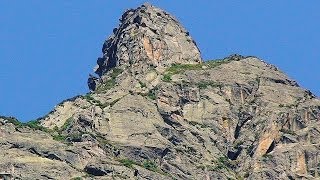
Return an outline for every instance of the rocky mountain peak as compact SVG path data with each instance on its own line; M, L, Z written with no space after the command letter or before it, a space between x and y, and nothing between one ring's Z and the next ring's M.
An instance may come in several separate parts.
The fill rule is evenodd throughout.
M147 4L138 8L126 11L122 17L120 25L103 45L103 55L98 61L97 77L91 75L88 83L92 92L65 100L59 104L47 115L35 121L21 123L16 118L0 116L0 179L81 179L85 180L98 179L175 179L179 180L192 179L320 179L320 100L309 91L301 87L293 80L276 67L253 56L234 55L221 59L201 61L199 50L188 34L174 18L162 10Z
M173 64L190 64L201 63L201 58L199 49L189 34L175 18L163 10L149 4L145 4L135 9L128 9L121 17L119 27L114 29L112 34L105 42L102 49L103 56L98 59L97 63L98 65L95 71L99 76L103 76L107 72L113 67L124 66L138 67L142 70L148 67L152 67L156 68L167 67Z

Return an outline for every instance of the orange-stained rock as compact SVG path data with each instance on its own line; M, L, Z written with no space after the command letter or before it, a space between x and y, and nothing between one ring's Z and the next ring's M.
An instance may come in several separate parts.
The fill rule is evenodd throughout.
M307 168L306 163L305 152L297 152L297 157L296 172L299 174L306 175L307 173Z

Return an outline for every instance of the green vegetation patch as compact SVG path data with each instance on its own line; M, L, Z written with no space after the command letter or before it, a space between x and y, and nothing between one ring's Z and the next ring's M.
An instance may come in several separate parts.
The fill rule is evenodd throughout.
M46 132L50 131L46 128L44 127L40 124L40 121L36 120L32 121L30 121L26 123L23 123L23 125L33 129L42 131Z
M220 157L215 161L216 165L214 166L210 166L212 167L208 168L209 172L210 170L212 171L224 169L231 169L233 166L228 158L224 156Z
M13 117L8 117L0 116L0 118L1 118L7 121L6 123L11 123L19 128L26 127L28 127L35 130L41 130L39 131L49 132L49 129L46 128L41 125L39 120L35 120L24 123L19 121L19 120Z
M61 128L60 131L64 131L71 126L74 121L73 117L71 117L67 119Z
M56 134L58 135L52 135L53 139L57 141L65 141L67 137L67 136L60 134Z
M171 82L172 78L170 77L173 75L169 74L164 74L162 80L165 82Z
M144 83L140 81L139 80L140 87L143 88L147 87L146 83Z
M156 100L156 94L154 90L150 90L147 95L148 97L149 98L153 100Z
M124 71L121 69L117 68L113 68L111 73L109 75L110 79L109 79L101 84L101 85L97 87L96 92L100 93L110 89L114 87L116 84L116 80L117 76L121 74Z
M183 73L188 70L198 70L202 69L202 67L205 63L203 64L174 64L170 67L167 70L167 74L171 74L171 75Z
M295 108L293 107L297 108L299 104L297 101L295 104L285 105L287 104L279 104L279 107L282 108Z
M102 109L103 109L111 104L107 103L102 103L101 101L97 100L93 97L92 96L92 95L88 93L89 94L87 94L84 96L82 97L85 99L90 103L98 106Z
M105 145L110 145L110 143L106 138L105 140L104 136L97 132L97 134L95 135L90 135L92 136L98 141L100 146L103 147L107 146Z
M235 149L239 149L244 143L244 141L238 141L234 146Z
M159 172L159 170L156 163L155 163L152 161L148 160L143 163L143 167L151 171L155 172Z
M203 63L203 64L209 68L211 68L211 69L219 66L223 64L226 64L232 61L231 59L225 58L226 59L214 60L210 60Z
M97 88L96 92L105 92L105 91L110 89L114 87L116 83L115 79L110 79L108 80L101 85Z
M81 177L75 177L70 180L83 180L83 178Z
M172 79L172 75L184 73L185 71L192 70L202 70L204 65L207 68L211 69L230 62L233 60L227 58L226 59L218 60L212 60L206 61L200 64L174 64L166 70L166 71L163 76L162 80L165 82L170 82Z
M150 90L149 91L147 94L147 97L153 100L156 100L157 96L157 92L159 89L159 87L157 86L152 89Z
M222 86L222 84L217 82L211 81L202 81L195 84L199 87L197 88L203 89L207 89L209 87L217 87L221 88Z
M171 175L164 172L160 169L158 168L157 164L153 161L149 160L145 160L142 164L138 162L136 162L133 160L124 158L124 159L117 160L122 164L122 165L132 169L134 168L134 165L136 165L144 168L151 171L161 174L165 176L172 177Z
M112 73L110 75L111 78L114 79L123 72L123 70L118 68L113 68Z
M270 154L266 154L262 155L262 159L265 163L266 162L273 158L274 157Z
M53 140L60 141L60 142L64 142L69 145L71 144L71 141L75 141L76 142L80 141L82 136L85 133L81 132L79 133L77 133L65 135L60 133L56 134L51 134L53 138ZM65 142L68 137L70 140L70 142Z
M56 126L53 128L53 132L51 134L54 140L63 142L64 141L65 141L67 137L75 136L77 135L72 135L72 134L68 136L65 135L64 136L63 131L67 130L71 126L74 121L73 117L71 117L67 119L63 125L59 128Z
M110 105L111 107L115 105L118 101L120 101L123 97L116 99L110 103Z
M21 122L17 119L13 117L10 117L0 116L0 118L5 120L8 122L6 123L11 123L15 125L15 126L19 126L23 124L22 122Z
M89 94L87 94L82 97L88 101L88 102L92 102L97 101L90 95L92 94L87 93Z
M119 162L123 165L129 168L133 168L133 164L134 165L138 164L134 161L129 159L120 159Z
M119 162L123 165L129 168L133 168L133 165L137 165L154 172L161 172L161 170L159 170L156 163L152 161L148 160L144 161L142 165L141 164L134 161L135 160L127 159L120 159Z

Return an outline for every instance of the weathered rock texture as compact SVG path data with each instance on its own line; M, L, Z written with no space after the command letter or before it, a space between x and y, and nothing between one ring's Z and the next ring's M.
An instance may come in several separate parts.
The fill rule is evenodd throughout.
M195 43L189 35L189 34L179 23L174 17L162 10L148 4L146 4L136 9L131 9L125 12L120 20L120 26L112 31L115 33L105 41L102 49L103 57L98 59L98 64L99 66L95 73L101 76L110 69L117 66L126 65L135 65L139 64L144 66L146 65L156 67L161 66L166 67L174 63L201 63L200 53Z
M99 62L98 74L102 76L98 79L92 79L91 83L97 83L92 92L84 96L80 96L64 101L45 117L40 119L41 126L21 125L7 118L0 119L0 174L23 179L68 179L72 178L93 179L308 179L319 179L320 167L320 100L309 91L302 88L295 82L275 67L255 57L231 56L222 60L201 62L199 53L195 45L185 31L171 16L161 10L149 5L145 5L135 10L129 10L122 17L122 23L115 33L104 45L104 56ZM139 38L135 39L129 34L138 31Z
M113 30L113 35L106 40L102 48L103 56L98 58L96 72L99 76L103 76L108 71L112 68L121 66L130 67L131 71L137 73L142 73L151 67L159 70L162 68L167 67L174 63L187 64L201 63L201 59L199 50L187 31L183 28L175 18L166 12L149 4L145 4L138 8L127 10L121 17L119 27ZM94 84L89 87L94 90ZM92 77L88 80L92 82Z

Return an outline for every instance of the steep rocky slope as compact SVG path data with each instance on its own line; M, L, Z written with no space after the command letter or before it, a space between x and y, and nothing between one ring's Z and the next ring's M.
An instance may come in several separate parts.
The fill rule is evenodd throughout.
M106 40L102 48L103 56L97 60L98 65L95 70L99 77L90 76L88 83L92 92L64 101L46 116L34 122L23 124L12 118L1 117L0 136L0 176L13 176L18 179L316 179L320 176L320 101L309 91L302 88L277 68L255 57L244 57L236 54L220 60L202 61L199 50L187 31L169 14L158 8L146 4L136 9L126 11L122 17L118 28L114 29L114 34Z

